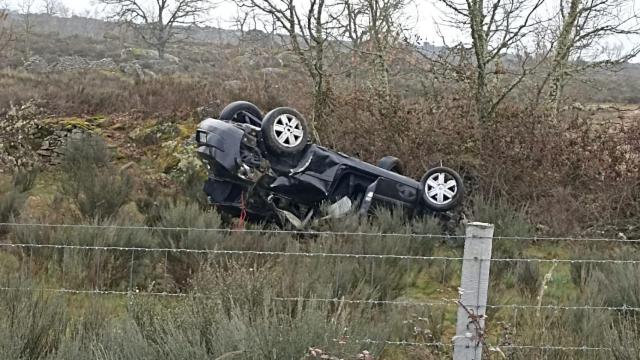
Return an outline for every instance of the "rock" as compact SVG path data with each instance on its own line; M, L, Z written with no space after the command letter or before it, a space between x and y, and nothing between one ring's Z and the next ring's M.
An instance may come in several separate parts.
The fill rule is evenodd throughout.
M109 58L104 59L93 62L90 62L89 67L92 69L97 70L101 70L114 71L118 70L118 66L113 59Z
M159 55L157 51L152 49L132 48L126 48L121 51L121 60L125 61L142 60L155 59L159 59Z
M176 64L167 61L159 60L153 60L151 61L140 62L140 66L141 65L145 71L149 71L155 74L163 74L168 75L176 73L180 71L180 67Z
M158 75L154 72L150 70L147 69L143 69L143 73L144 79L154 79L158 77Z
M48 65L46 60L43 58L39 56L33 56L23 65L24 69L32 73L44 73L49 72L49 65Z
M278 76L283 74L287 72L286 71L280 68L264 68L259 71L265 75Z
M133 141L144 146L149 146L158 144L164 140L171 140L175 138L179 135L180 131L179 127L175 123L165 122L163 123L159 123L147 128L137 128L130 132L128 136Z
M157 50L150 49L136 48L126 48L121 51L121 58L123 61L146 60L156 60L176 64L180 63L180 59L177 57L169 54L165 54L163 59L161 59Z
M257 68L275 68L280 67L284 64L279 58L268 52L262 51L256 49L245 54L238 56L231 61L242 67Z
M214 103L208 104L207 105L197 108L195 112L195 118L200 119L212 118L216 118L218 115L217 109L222 105L218 102Z
M133 76L142 81L145 77L144 71L140 65L136 63L126 63L120 65L120 70L124 73L128 75Z
M101 70L114 71L118 69L117 65L113 60L108 58L96 61L89 60L85 58L77 56L60 57L54 62L50 64L43 58L38 56L34 56L24 65L24 69L31 73L62 72L86 70Z
M136 165L136 163L134 162L128 162L128 163L124 165L120 168L120 172L125 172L129 170L130 169L134 168Z
M87 59L77 56L71 56L69 57L61 57L58 61L50 66L52 71L61 71L61 72L78 70L89 69L89 62Z
M551 228L545 225L541 224L537 224L536 227L536 231L537 229L538 233L545 234L549 233L551 230Z
M291 52L286 51L288 52L283 52L276 55L275 54L275 58L279 61L281 67L285 67L293 65L298 63L300 61L299 60L297 56Z
M572 108L579 111L584 111L585 109L585 108L581 103L577 102L571 105Z
M118 131L122 130L126 128L126 125L122 123L117 123L113 125L108 128L113 131Z

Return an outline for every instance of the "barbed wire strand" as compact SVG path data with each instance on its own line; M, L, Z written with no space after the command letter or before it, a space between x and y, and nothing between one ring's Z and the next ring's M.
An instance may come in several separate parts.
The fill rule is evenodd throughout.
M274 297L273 300L289 302L301 301L310 302L336 303L355 304L384 305L389 305L413 307L448 306L457 306L454 299L446 299L441 302L420 302L402 301L380 300L359 300L320 298L280 297Z
M44 288L16 287L0 287L0 291L15 291L52 292L68 294L84 294L107 295L132 296L149 296L172 297L206 297L206 294L192 293L145 292L134 289L130 291L121 291L89 289ZM338 303L353 304L384 305L415 307L458 306L457 299L444 299L438 302L423 302L403 301L381 300L357 300L330 298L312 298L290 297L273 297L271 300L287 302L303 301L310 302ZM490 304L485 306L486 308L499 309L505 308L514 309L537 309L560 310L595 310L618 311L631 311L640 312L640 308L625 305L616 307L596 306L585 305L581 306L545 305L539 306L535 305L513 304Z
M542 345L506 345L502 346L499 346L499 348L504 349L518 349L541 350L549 350L572 351L612 351L612 348L600 347L578 346L564 346Z
M219 255L255 255L278 256L322 257L364 258L369 259L388 259L421 260L443 260L460 261L464 258L457 257L435 256L398 255L388 254L361 254L339 253L298 252L274 251L234 250L198 249L190 249L178 248L174 249L168 248L153 248L131 247L109 246L93 246L71 245L43 244L0 243L0 247L29 248L69 249L78 250L130 251L135 252L162 252L193 253Z
M177 231L193 231L210 232L233 233L279 234L302 235L320 235L351 236L384 237L428 238L465 238L464 235L421 234L384 233L362 232L345 232L323 231L297 230L258 229L209 228L177 227L160 227L138 226L110 225L86 224L55 224L33 223L4 223L0 222L0 226L17 227L39 227L62 228L78 228L101 229L138 230Z
M161 227L139 226L113 225L85 224L55 224L33 223L9 223L3 222L0 226L19 227L42 227L65 228L83 228L106 229L137 230L180 231L192 231L234 233L259 233L270 234L315 235L356 236L379 237L433 238L465 238L465 235L429 234L378 233L366 232L345 232L323 231L299 230L257 229L208 228L180 227ZM561 241L610 242L633 243L640 243L640 239L611 238L565 237L523 236L493 236L493 240L512 240L535 241Z
M383 259L427 260L464 261L516 262L557 263L597 263L624 264L640 264L640 260L593 259L553 259L531 258L508 258L482 259L458 257L436 256L400 255L388 254L361 254L339 253L297 252L275 251L233 250L202 249L168 248L148 248L136 247L102 246L68 245L50 244L3 243L2 243L0 243L0 247L31 248L42 248L61 249L119 251L152 252L167 252L187 253L241 255L287 256L314 257L335 257L350 258Z
M447 306L458 306L457 299L444 299L440 302L401 301L377 300L359 300L331 298L310 298L290 297L286 298L280 297L275 297L274 300L283 301L300 301L319 302L334 303L357 304L388 305L414 307ZM578 306L550 305L545 305L507 304L487 304L485 308L496 309L537 309L560 310L595 310L618 311L633 311L640 312L640 307L634 307L626 305L615 307L583 305Z

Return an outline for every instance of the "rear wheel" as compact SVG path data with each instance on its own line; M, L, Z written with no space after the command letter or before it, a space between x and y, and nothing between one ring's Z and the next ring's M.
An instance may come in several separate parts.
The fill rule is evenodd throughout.
M262 111L255 105L249 102L243 101L236 101L226 106L221 112L219 116L219 120L223 120L249 124L260 127L263 119Z
M381 159L380 159L378 163L378 167L392 172L397 173L402 175L404 171L403 172L403 167L402 163L398 158L391 156L386 156Z
M455 171L449 168L443 167L437 167L428 171L423 177L421 182L422 188L423 199L427 207L435 211L447 211L453 209L461 203L464 191L463 184L460 175Z
M306 121L302 115L294 109L282 107L273 110L265 116L261 127L263 140L267 150L275 154L288 155L299 154L307 146L309 139L308 127Z

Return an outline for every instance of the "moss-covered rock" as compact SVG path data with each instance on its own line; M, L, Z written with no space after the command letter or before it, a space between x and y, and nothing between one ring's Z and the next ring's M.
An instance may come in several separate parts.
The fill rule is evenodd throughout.
M78 129L86 131L95 131L96 127L91 120L73 117L74 118L53 118L45 120L45 125L50 129L58 131L71 131L75 129Z
M167 122L160 122L162 123L157 123L148 127L137 128L130 132L128 137L138 145L147 146L157 145L164 141L170 141L179 137L181 133L180 128L175 123Z

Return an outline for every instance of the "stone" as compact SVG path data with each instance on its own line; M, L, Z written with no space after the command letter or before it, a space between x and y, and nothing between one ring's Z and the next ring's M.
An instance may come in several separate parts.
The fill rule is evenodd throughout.
M125 172L130 169L134 168L136 165L136 163L134 162L128 162L128 163L124 165L120 168L120 172Z
M78 70L89 69L89 62L87 59L77 56L71 56L69 57L61 57L58 62L51 65L51 70L54 71L61 71L61 72Z
M48 65L46 60L43 58L39 56L33 56L23 65L24 69L32 73L44 73L49 72L49 65Z
M150 49L136 48L126 48L121 51L121 60L125 61L144 60L155 60L177 64L180 63L180 59L177 57L169 54L165 54L163 59L161 59L157 50Z
M273 75L271 76L277 75L281 75L285 73L286 71L280 68L267 67L269 68L264 68L259 71L265 75Z
M150 49L136 48L126 48L121 51L121 60L126 61L138 60L149 59L159 59L158 51Z
M140 65L136 63L126 63L120 65L120 70L124 73L128 75L133 76L142 81L145 77L144 71Z
M113 59L109 58L104 59L93 62L90 62L89 67L92 69L97 70L101 70L114 71L118 70L118 66Z

